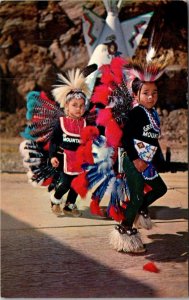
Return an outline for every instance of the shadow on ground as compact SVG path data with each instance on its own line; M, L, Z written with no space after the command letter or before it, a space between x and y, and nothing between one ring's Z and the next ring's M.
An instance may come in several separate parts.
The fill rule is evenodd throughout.
M111 217L105 216L101 216L93 214L90 211L90 207L86 206L82 206L82 208L80 210L82 214L79 218L89 219L109 221L115 222ZM58 218L62 218L66 217L66 218L68 217L73 218L73 216L65 215L62 213L61 215L57 215ZM107 206L100 206L100 208L104 210L104 214L106 212Z
M147 209L149 209L149 211L151 219L164 220L176 220L183 219L188 220L189 214L189 213L188 209L185 209L178 207L171 208L167 206L151 206ZM90 211L90 207L86 206L87 207L83 206L81 212L83 213L82 214L79 218L91 219L107 221L108 222L113 221L109 224L111 225L116 223L112 218L108 217L103 217L96 215L92 214ZM68 216L66 216L64 214L56 216L59 218L70 217ZM101 206L101 208L105 211L107 207L105 206ZM73 216L69 216L72 218L73 218ZM107 223L106 226L108 225Z
M169 162L171 163L167 165L167 171L169 171L173 173L180 171L188 171L188 163L176 162Z
M62 232L62 243L45 234L14 218L7 214L3 213L1 215L2 224L1 249L2 258L1 261L1 296L15 298L67 298L102 298L109 297L113 298L124 297L154 297L155 293L152 287L143 284L136 280L128 278L111 267L108 267L76 251L64 244L64 237L65 231ZM11 225L13 229L5 229L7 223Z
M188 220L188 218L189 214L188 209L185 209L178 207L171 208L167 206L150 206L149 209L150 216L152 219L165 220L174 220L183 219ZM84 206L82 208L82 215L78 218L92 219L108 221L108 222L113 221L109 224L111 225L115 223L116 223L112 218L108 217L101 217L97 215L91 214L90 209L90 207ZM70 217L63 214L58 216L59 218ZM105 210L108 207L104 206L101 206L101 208Z
M176 263L184 262L188 260L188 243L189 241L188 232L179 232L178 230L177 234L156 234L148 235L148 236L152 241L153 242L148 244L148 250L147 259L154 261L161 262L171 262L169 261Z
M174 220L183 219L188 220L188 218L189 214L188 209L185 209L178 207L171 208L167 206L152 206L148 208L150 209L149 210L150 216L152 219L165 220Z

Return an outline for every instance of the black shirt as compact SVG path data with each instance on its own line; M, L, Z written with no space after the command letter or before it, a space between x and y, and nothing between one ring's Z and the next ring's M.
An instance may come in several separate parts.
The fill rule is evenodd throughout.
M158 138L159 138L160 128L160 124L159 119L157 113L154 109L148 110L142 106L138 105L131 110L128 115L128 119L125 124L123 129L122 146L125 150L126 150L127 154L132 161L138 158L139 158L138 154L134 146L134 139L137 139L151 145L159 147Z

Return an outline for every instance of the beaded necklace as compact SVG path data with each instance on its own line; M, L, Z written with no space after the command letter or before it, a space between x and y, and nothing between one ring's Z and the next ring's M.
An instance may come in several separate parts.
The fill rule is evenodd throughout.
M144 107L145 106L139 105L146 113L150 122L150 123L152 126L152 127L154 130L155 131L159 133L160 131L160 120L158 115L155 109L151 109L153 110L151 112Z

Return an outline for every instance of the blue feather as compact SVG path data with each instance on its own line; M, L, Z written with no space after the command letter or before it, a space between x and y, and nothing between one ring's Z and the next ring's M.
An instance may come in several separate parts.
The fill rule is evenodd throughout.
M37 101L36 100L36 98L39 97L40 93L39 91L31 91L27 93L26 98L27 102L33 100Z
M98 198L99 200L99 204L102 199L106 191L110 180L113 176L114 175L109 175L97 188L93 193L92 196L93 199L93 196Z
M118 192L121 187L120 185L123 183L122 180L122 179L117 178L115 181L113 186L112 189L110 200L109 204L107 208L107 212L109 213L109 210L111 206L118 207L120 207L120 201L124 199L120 199L119 195L121 194Z
M40 105L40 101L39 98L40 92L32 91L28 93L26 97L27 101L26 108L27 106L27 111L26 116L27 120L31 120L33 115L33 111L36 106L36 105Z
M104 177L104 175L98 173L91 175L88 174L90 173L87 173L88 187L90 189Z
M37 139L32 136L31 135L30 133L32 129L28 126L24 129L26 130L20 133L20 135L24 138L30 140L34 140Z
M94 144L100 148L100 147L104 145L106 138L103 136L101 135L97 137L93 142Z
M29 110L27 110L26 114L26 118L27 120L31 120L32 119L33 111Z

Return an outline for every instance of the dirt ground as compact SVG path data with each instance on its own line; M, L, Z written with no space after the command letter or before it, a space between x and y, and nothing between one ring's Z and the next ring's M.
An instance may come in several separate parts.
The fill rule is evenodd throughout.
M49 196L45 188L35 188L27 182L26 174L2 174L1 223L1 296L7 298L84 298L172 298L188 298L188 227L187 172L179 172L175 173L165 173L161 175L168 187L168 191L165 196L157 200L150 208L150 214L154 225L151 230L140 229L141 238L148 251L141 255L131 255L113 250L109 243L109 234L114 228L115 224L113 220L91 215L89 209L90 195L84 200L78 199L77 204L82 213L81 218L72 218L62 214L59 218L51 212ZM158 274L144 270L143 266L152 261L159 270ZM103 203L107 205L109 199L104 199Z

